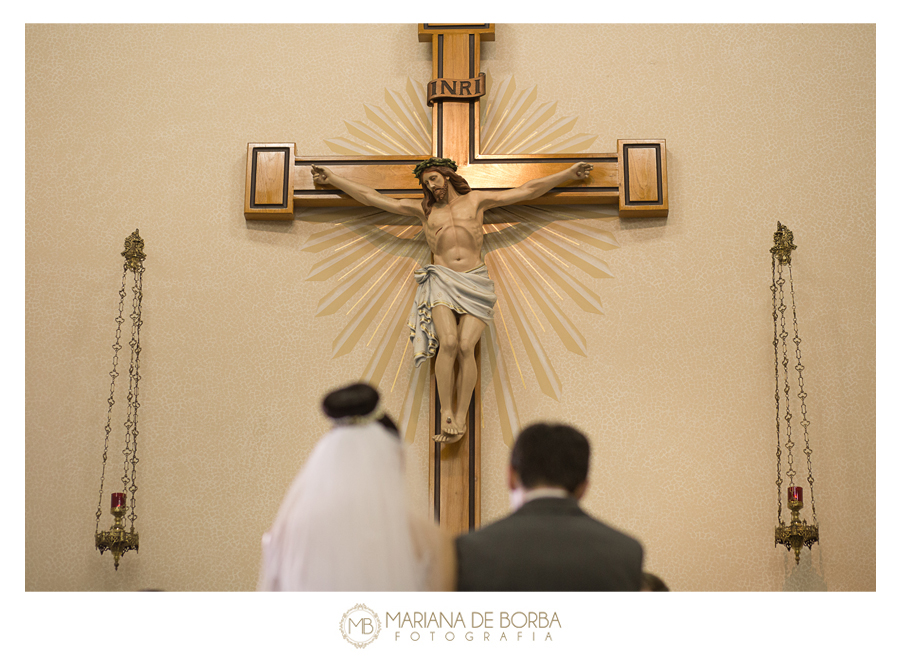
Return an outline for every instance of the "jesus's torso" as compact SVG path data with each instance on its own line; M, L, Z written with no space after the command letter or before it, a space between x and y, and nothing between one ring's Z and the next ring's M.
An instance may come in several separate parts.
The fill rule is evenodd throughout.
M455 271L462 272L476 268L482 264L483 226L483 211L479 207L477 192L473 192L457 197L446 204L433 206L429 215L423 222L426 240L433 254L434 264L443 266Z

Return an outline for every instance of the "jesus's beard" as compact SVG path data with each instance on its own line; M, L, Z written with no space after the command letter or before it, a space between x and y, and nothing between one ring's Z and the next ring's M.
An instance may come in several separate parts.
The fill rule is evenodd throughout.
M445 201L447 194L447 188L446 184L442 187L433 188L432 193L437 203L442 203Z

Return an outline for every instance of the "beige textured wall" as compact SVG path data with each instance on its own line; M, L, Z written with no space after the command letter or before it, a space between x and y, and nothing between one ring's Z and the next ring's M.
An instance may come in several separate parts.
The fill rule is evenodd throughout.
M328 153L321 139L345 135L343 120L364 119L363 103L382 105L385 88L402 89L408 76L423 82L430 76L430 47L417 42L415 26L84 26L48 25L26 27L26 590L245 590L255 588L260 539L292 477L325 427L316 406L322 391L356 378L369 360L365 349L331 360L331 337L343 327L340 317L315 318L311 312L329 285L304 280L318 256L300 250L317 227L299 221L279 226L246 223L242 215L247 141L296 141L299 154ZM668 221L612 222L620 248L603 253L615 277L591 281L607 312L598 319L571 309L588 341L589 358L575 357L550 340L546 344L563 382L563 399L557 403L531 388L515 391L522 422L561 418L586 430L596 446L587 508L644 541L648 566L677 590L875 589L875 26L499 25L496 42L483 48L483 68L538 88L542 99L559 101L559 114L579 116L578 130L598 134L593 151L613 151L616 138L666 138L671 206ZM794 267L807 387L821 543L795 568L787 553L771 543L776 514L769 248L777 220L788 224L799 243ZM146 241L138 503L141 552L124 556L119 573L92 546L123 239L137 227ZM506 513L505 450L489 418L484 439L484 516L487 521ZM426 439L422 431L409 451L413 492L424 505ZM121 456L113 456L106 483L120 476ZM489 388L484 401L486 416L497 406Z

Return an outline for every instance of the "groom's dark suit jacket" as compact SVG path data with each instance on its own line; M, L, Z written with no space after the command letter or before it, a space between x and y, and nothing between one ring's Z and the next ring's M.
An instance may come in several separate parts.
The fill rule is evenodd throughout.
M526 503L511 515L481 529L457 538L456 543L458 558L458 590L463 591L636 591L641 589L643 550L638 541L587 515L572 498L539 498Z

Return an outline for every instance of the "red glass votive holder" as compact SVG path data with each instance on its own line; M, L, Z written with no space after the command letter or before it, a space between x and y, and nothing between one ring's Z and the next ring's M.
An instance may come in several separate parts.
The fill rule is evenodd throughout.
M111 493L111 508L121 507L125 507L126 493Z
M789 486L788 489L788 497L790 501L803 503L803 491L802 487L798 486Z

